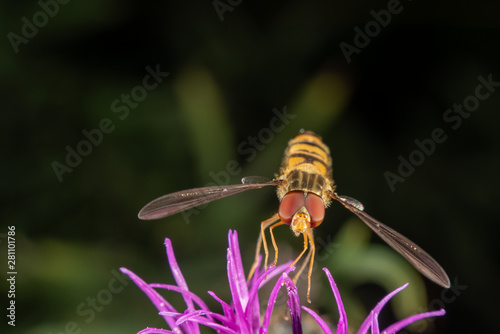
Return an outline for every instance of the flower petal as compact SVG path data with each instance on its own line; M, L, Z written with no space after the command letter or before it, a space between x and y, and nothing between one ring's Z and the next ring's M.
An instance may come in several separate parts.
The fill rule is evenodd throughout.
M141 289L152 302L159 311L176 312L175 308L169 303L156 291L152 288L144 281L139 277L129 270L125 268L120 268L120 271L129 276L134 283ZM177 331L181 331L175 323L175 320L167 316L162 316L172 330Z
M182 291L182 295L187 307L187 311L194 311L194 305L190 295L188 287L176 260L172 245L170 239L166 238L165 239L166 252L171 271L177 284ZM196 324L192 323L187 323L189 333L193 333L195 334L199 333L199 328Z
M402 286L396 289L384 297L375 307L370 313L361 326L358 333L366 333L371 326L372 329L372 333L377 334L379 333L378 320L378 316L381 310L390 299L399 292L408 286L408 282Z
M198 318L201 316L206 315L210 315L210 321L214 321L211 319L211 315L216 314L209 311L201 310L197 310L187 313L181 314L176 321L177 326L178 325L182 325L181 324L188 321L192 321L193 318Z
M210 291L208 291L208 294L214 298L214 299L220 303L224 312L224 314L227 319L227 321L233 324L235 324L236 319L235 319L233 310L232 310L231 306L218 297L214 292Z
M283 274L285 284L287 288L287 293L289 297L287 303L289 307L292 326L292 332L295 334L302 334L301 312L299 296L298 295L297 288L291 279L285 274Z
M284 281L284 278L287 277L288 272L289 272L295 269L295 267L289 267L281 276L276 283L270 295L270 296L267 309L266 309L262 325L260 329L260 333L262 334L267 333L270 321L271 316L277 297L279 291Z
M252 328L255 333L260 326L260 307L258 299L258 290L262 287L273 278L279 274L285 272L289 272L293 269L289 267L292 261L290 261L282 265L275 267L268 268L259 275L260 271L257 269L252 280L251 287L249 295L249 301L246 312L247 317L252 319Z
M230 289L233 301L233 305L235 310L237 322L240 327L241 333L250 333L249 323L244 310L248 302L248 288L244 277L244 273L239 272L242 267L237 263L241 261L241 256L238 260L235 255L239 253L239 248L237 240L237 233L233 233L230 229L228 237L229 246L227 250L227 272ZM234 250L238 247L238 251ZM233 241L236 237L236 242Z
M326 322L315 312L309 308L305 306L302 306L302 310L303 309L309 313L316 321L320 326L324 333L329 334L333 334L332 330L331 330Z
M237 231L230 231L228 236L229 246L232 250L234 259L234 264L236 270L234 274L236 275L237 282L240 287L241 296L243 304L242 303L243 308L246 308L246 304L248 301L248 288L242 262L240 251Z
M184 291L189 291L187 284L184 278L176 260L175 256L171 242L168 238L165 238L166 253L169 262L170 268L178 287ZM183 296L188 307L188 309L194 309L194 306L190 297L189 296L185 297Z
M204 310L209 311L208 307L201 298L192 292L190 291L186 291L174 285L158 283L151 283L149 284L148 284L151 288L160 289L177 292L183 294L187 294L194 303Z
M266 276L259 276L259 268L261 261L262 256L259 255L257 264L256 269L252 278L249 283L250 290L249 293L249 298L247 306L245 313L248 319L250 319L252 332L257 333L260 327L260 304L258 298L258 288L260 283L259 279L263 280Z
M142 330L137 333L138 334L150 334L154 333L165 334L169 334L173 333L174 334L179 333L169 330L161 329L148 327L148 328Z
M348 334L348 324L347 317L339 291L335 282L329 270L326 267L322 269L326 274L335 298L338 307L339 315L339 321L337 327L336 334Z
M224 325L210 320L203 316L207 314L207 312L202 310L192 312L183 315L178 319L178 323L182 323L191 322L194 324L198 325L198 324L215 329L224 333L235 334L240 334L239 330L234 330ZM212 316L216 316L213 313Z
M292 262L291 260L279 266L275 267L271 267L264 271L262 275L260 276L264 278L265 279L259 281L258 289L260 289L266 284L273 278L284 272L288 273L293 270L294 267L289 267Z
M383 333L381 334L386 334L395 333L400 330L412 323L425 318L431 317L442 316L446 313L444 309L439 309L441 310L426 312L422 313L411 316L401 320L389 326L381 332Z

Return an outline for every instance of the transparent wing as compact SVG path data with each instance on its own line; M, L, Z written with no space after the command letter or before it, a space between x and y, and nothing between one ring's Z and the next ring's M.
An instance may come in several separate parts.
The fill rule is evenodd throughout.
M270 181L261 177L248 177L242 179L242 184L222 186L218 186L197 188L181 191L165 195L152 201L143 207L138 214L138 218L142 220L150 220L163 218L200 205L207 203L242 192L253 189L258 189L267 186L276 185L278 181ZM257 180L262 182L251 182Z
M389 227L370 216L363 211L363 205L358 201L352 198L345 196L339 196L334 193L330 193L330 196L341 203L342 205L355 214L389 245L403 256L418 270L425 276L437 284L446 288L450 288L450 281L446 273L440 265L427 253L421 248L413 242Z

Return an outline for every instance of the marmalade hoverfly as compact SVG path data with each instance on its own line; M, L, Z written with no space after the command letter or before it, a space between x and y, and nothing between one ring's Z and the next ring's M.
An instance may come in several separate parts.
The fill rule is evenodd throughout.
M272 243L276 253L272 266L277 264L278 250L272 230L279 225L289 225L296 236L303 235L304 241L304 249L291 265L295 265L303 255L310 248L305 260L293 278L294 284L309 262L307 299L310 303L311 274L314 260L315 246L312 229L322 223L325 213L325 208L331 204L332 199L336 200L356 215L390 246L404 257L425 276L442 287L448 288L450 284L449 278L443 269L431 256L410 240L365 213L363 205L355 199L337 194L332 176L332 163L329 149L314 132L301 130L298 136L290 140L286 149L279 174L272 180L259 177L246 177L241 180L243 184L197 188L177 192L157 198L142 208L138 215L141 220L149 220L163 218L200 205L245 191L275 185L280 202L277 214L261 223L261 231L257 245L255 260L249 274L249 280L256 269L261 245L264 245L266 268L269 254L264 232L269 227Z

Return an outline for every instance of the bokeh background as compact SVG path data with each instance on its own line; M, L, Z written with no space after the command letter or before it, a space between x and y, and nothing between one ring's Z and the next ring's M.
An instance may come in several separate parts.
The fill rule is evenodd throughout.
M16 328L7 325L5 315L0 325L1 333L134 333L148 326L166 327L152 305L135 285L114 280L120 267L127 267L149 282L173 283L163 246L165 236L171 239L180 265L191 289L218 310L205 291L211 290L229 302L225 265L228 229L238 230L246 270L251 264L260 222L278 209L273 189L260 189L215 202L186 219L182 214L158 221L145 222L136 219L139 209L150 200L167 193L213 183L237 183L246 175L272 176L277 172L288 140L302 128L317 132L331 148L338 191L363 201L366 211L419 244L442 264L454 285L449 291L430 283L337 203L329 209L324 223L317 229L318 259L313 277L312 307L335 324L338 319L335 303L320 267L328 267L339 285L353 331L381 296L408 281L411 285L388 305L381 317L382 325L417 312L445 306L447 316L408 328L415 333L491 332L497 325L499 261L497 247L500 185L499 128L500 87L492 85L490 93L460 125L442 118L453 105L473 101L480 77L500 82L500 35L499 6L497 2L363 1L346 2L308 1L250 2L246 1L142 2L108 0L59 2L8 1L1 7L0 28L4 37L0 46L2 179L2 308L7 307L6 226L16 227ZM390 188L384 173L398 173L399 156L408 159L419 148L414 141L428 139L437 127L447 136L407 177ZM102 126L108 130L70 170L55 172L55 163L67 165L66 155L86 139L84 133ZM276 229L281 263L296 256L303 245L286 228ZM140 94L148 67L169 73L155 88ZM369 40L347 57L341 46L361 44L357 30L371 29ZM394 11L382 26L375 24L375 17L389 8ZM278 308L273 326L289 328ZM304 313L304 331L317 331L313 321ZM167 295L180 308L178 296ZM269 292L263 291L261 299L264 304ZM288 118L272 119L287 112ZM116 292L109 294L111 281Z

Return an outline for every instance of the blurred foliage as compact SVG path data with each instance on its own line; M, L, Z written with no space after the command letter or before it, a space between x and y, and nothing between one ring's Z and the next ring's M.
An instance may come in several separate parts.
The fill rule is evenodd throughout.
M321 267L327 266L338 283L353 329L368 310L389 291L409 281L411 286L395 298L381 320L384 324L445 300L446 316L413 328L416 332L487 332L493 327L499 292L490 283L500 275L496 245L498 208L492 201L500 196L499 118L500 92L495 89L455 130L442 118L446 111L475 93L479 76L500 82L500 26L496 2L401 2L402 10L348 62L339 46L342 42L354 44L356 27L363 29L389 2L276 2L264 4L245 2L224 13L222 22L211 2L169 2L93 1L60 3L49 1L6 1L0 14L0 27L5 37L0 47L0 95L2 103L2 229L0 242L4 251L7 226L17 226L16 333L67 333L74 322L81 333L134 333L147 326L162 326L162 320L141 292L130 283L89 320L88 298L104 298L117 268L125 266L149 282L173 282L162 246L165 236L172 240L178 261L191 289L208 301L207 289L228 300L225 263L227 229L237 229L245 262L250 267L260 223L274 212L278 204L272 189L257 190L212 203L188 217L180 214L160 221L144 222L135 218L140 208L150 200L167 193L216 182L239 183L242 176L259 175L271 178L278 170L286 144L302 127L320 134L331 149L338 192L360 199L369 213L418 243L441 263L459 289L443 290L421 277L399 256L382 243L340 206L334 204L314 236L323 240L323 250L334 250L315 264L312 307L335 319L335 304ZM414 141L429 138L435 128L442 128L448 137L392 192L383 173L397 173L400 156L407 159L418 148ZM109 127L74 167L58 179L53 163L66 164L68 151L84 147L85 132L103 127L103 120ZM285 228L275 231L280 245L280 262L297 255L302 243ZM52 13L27 41L13 47L12 34L22 35L26 21L43 20L41 3L52 4ZM170 73L154 89L141 91L146 76L157 69ZM13 331L4 320L0 325L0 332Z

